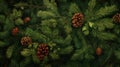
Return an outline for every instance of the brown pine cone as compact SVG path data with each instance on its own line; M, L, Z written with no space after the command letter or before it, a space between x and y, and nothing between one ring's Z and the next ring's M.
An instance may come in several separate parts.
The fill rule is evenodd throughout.
M45 56L47 56L49 52L49 49L47 44L40 44L37 49L37 57L41 60L43 60Z
M27 45L32 44L32 39L30 37L26 36L27 37L22 37L21 40L21 44L23 45Z
M85 16L81 13L75 13L72 18L72 26L76 28L79 27L81 27L83 23L84 17Z
M118 12L117 14L113 16L113 21L116 23L120 23L120 14Z

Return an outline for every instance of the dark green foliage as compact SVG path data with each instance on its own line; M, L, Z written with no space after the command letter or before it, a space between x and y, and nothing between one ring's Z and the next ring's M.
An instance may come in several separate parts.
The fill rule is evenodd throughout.
M7 65L7 67L28 67L26 66L33 67L85 67L119 67L120 65L120 45L119 47L120 41L120 28L119 24L114 23L112 19L112 16L117 13L120 8L119 7L119 3L116 2L118 1L112 0L114 1L106 0L71 0L15 0L17 1L12 0L8 1L9 0L0 0L0 53L0 66L3 67L5 66L3 65ZM37 54L37 48L40 43L47 44L49 47L49 53L41 62L38 58L36 54ZM72 16L76 13L82 13L84 16L84 21L82 26L77 28L72 27ZM21 45L21 38L26 36L29 36L32 40L32 44L30 44L26 46ZM16 36L12 35L12 30L15 26L19 28L19 32ZM102 48L102 53L100 56L96 55L96 48L98 47ZM30 22L25 23L24 20L25 16L30 18Z

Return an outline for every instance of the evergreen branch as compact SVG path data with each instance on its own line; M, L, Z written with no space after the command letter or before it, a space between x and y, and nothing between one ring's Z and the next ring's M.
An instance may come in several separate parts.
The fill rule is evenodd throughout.
M73 37L72 35L75 46L76 50L77 49L81 48L81 43L77 37L76 34L76 30L73 30Z
M71 46L67 46L69 47L66 47L62 49L61 48L60 54L69 54L73 51L73 47Z
M47 8L44 6L32 5L33 4L21 3L22 2L18 3L12 6L19 7L29 7L32 8L30 7L35 8Z
M95 21L97 22L93 25L97 27L98 31L104 31L106 29L112 29L114 26L113 22L112 24L112 19L110 18L106 18L98 21Z
M55 14L59 15L56 2L54 1L56 0L50 0L52 1L47 0L43 0L43 4L46 6L47 10L48 10L54 13Z
M96 4L96 0L90 0L88 4L88 8L85 13L85 16L87 17L85 17L87 21L88 21L94 18L93 16L94 14L94 9Z
M15 49L14 45L10 45L12 46L9 46L6 52L6 56L7 58L11 58L11 57L13 53L14 47Z
M83 47L87 46L87 43L83 35L81 30L77 32L78 37L81 41L83 45Z
M2 47L6 46L6 43L2 41L0 41L0 47Z
M104 64L108 62L110 59L112 55L113 49L111 47L111 51L110 49L108 56L105 60L103 64L100 66L104 66Z
M53 18L57 16L53 13L48 11L40 11L42 10L38 11L37 16L43 18L41 19L51 18L52 17Z
M100 33L96 36L101 40L113 40L117 38L117 36L115 34L103 32L98 32Z
M88 4L88 9L91 13L94 8L96 4L96 0L91 0Z
M26 67L31 61L31 57L27 57L21 61L19 65L21 67Z
M114 5L110 6L106 6L101 8L97 11L95 13L95 18L93 19L97 19L108 15L118 10L116 6Z
M8 31L3 31L5 32L0 32L0 37L1 39L8 38L6 37L10 34L9 33Z
M27 28L25 32L25 35L29 36L33 38L33 40L40 42L43 41L41 42L46 42L46 38L47 40L46 36L36 31L31 30L33 29Z
M75 13L79 12L80 10L78 6L76 5L78 4L72 3L71 4L69 8L69 16L71 16Z

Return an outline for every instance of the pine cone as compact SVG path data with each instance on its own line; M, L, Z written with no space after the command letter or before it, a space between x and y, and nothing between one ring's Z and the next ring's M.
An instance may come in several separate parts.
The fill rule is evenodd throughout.
M22 37L21 40L21 44L23 45L27 45L32 44L32 39L31 38L27 36L28 37Z
M14 35L14 36L18 34L19 30L18 27L16 27L12 29L12 35Z
M118 12L117 14L113 16L113 21L116 23L120 23L120 14Z
M49 52L49 49L47 44L40 44L37 49L37 57L41 60L43 60L45 56L47 56Z
M72 18L72 26L78 28L76 27L81 27L83 23L84 17L82 13L75 13Z

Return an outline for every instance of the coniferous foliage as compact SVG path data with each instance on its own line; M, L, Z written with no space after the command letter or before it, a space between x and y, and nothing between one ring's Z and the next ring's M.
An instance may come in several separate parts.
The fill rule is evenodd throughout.
M119 67L120 65L120 33L120 27L119 18L120 20L119 12L120 8L119 7L119 0L9 0L0 0L0 54L0 67L28 67L26 66L33 67Z

